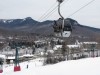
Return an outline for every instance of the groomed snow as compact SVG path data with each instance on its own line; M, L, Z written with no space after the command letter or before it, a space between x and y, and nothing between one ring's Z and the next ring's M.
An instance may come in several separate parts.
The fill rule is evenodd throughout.
M100 57L96 57L98 58L90 58L77 60L73 60L61 62L53 65L50 65L42 66L42 62L38 60L40 60L41 59L36 59L29 62L20 63L21 67L21 71L19 72L13 72L13 66L7 67L5 69L5 65L4 68L4 73L3 71L2 75L100 75ZM29 67L27 70L26 66L28 63Z

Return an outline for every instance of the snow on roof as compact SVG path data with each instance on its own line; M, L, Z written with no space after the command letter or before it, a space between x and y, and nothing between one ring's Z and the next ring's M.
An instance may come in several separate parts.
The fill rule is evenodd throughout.
M5 59L10 59L11 60L15 59L15 56L9 56ZM19 58L22 58L24 56L19 56Z
M33 55L31 54L27 54L23 55L23 57L33 57Z
M83 42L83 44L99 44L96 42Z
M15 56L10 56L8 57L6 58L8 59L15 59Z
M80 47L80 45L66 45L70 48L75 48Z
M38 40L33 42L37 43L45 43L45 41L43 40Z
M80 45L66 45L70 48L75 48L80 47ZM62 45L54 45L56 46L52 49L57 50L58 48L62 48Z
M62 48L62 45L54 45L56 46L52 49L57 50L58 48Z
M4 55L0 54L0 58L6 59L5 58L7 57Z
M54 51L52 50L47 50L47 52L54 53Z

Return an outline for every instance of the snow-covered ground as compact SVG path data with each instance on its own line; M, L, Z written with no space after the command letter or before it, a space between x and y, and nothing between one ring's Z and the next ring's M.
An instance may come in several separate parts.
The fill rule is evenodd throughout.
M5 71L1 74L0 75L100 75L100 57L96 57L98 58L89 58L77 60L73 60L61 62L56 64L50 65L42 66L42 63L43 62L39 61L39 59L31 60L30 62L26 62L20 63L21 69L21 71L17 72L13 72L13 66L11 66L11 65L7 67L5 64L3 71ZM29 67L27 70L26 66L28 63Z

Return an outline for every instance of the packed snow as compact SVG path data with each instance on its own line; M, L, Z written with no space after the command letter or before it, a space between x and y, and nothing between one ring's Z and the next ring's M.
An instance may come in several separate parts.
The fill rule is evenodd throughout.
M0 75L100 75L100 66L99 68L100 64L100 57L95 57L97 58L87 58L83 59L75 60L64 61L56 64L51 65L47 65L43 66L43 60L41 59L36 59L29 61L21 63L20 62L21 69L22 70L18 72L14 72L13 69L14 66L10 64L8 67L8 65L4 65L3 70L4 72L1 74ZM25 66L28 65L28 68Z

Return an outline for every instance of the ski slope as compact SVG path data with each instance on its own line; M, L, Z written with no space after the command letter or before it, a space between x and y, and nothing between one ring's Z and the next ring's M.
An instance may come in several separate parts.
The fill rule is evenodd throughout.
M100 57L96 57L98 58L89 58L77 60L73 60L61 62L56 64L50 65L42 66L42 62L40 61L38 60L40 59L31 60L30 62L26 62L20 63L21 69L21 71L17 72L13 72L13 65L7 66L9 67L4 66L4 72L1 74L0 75L100 75ZM28 63L29 67L27 70L26 66Z

